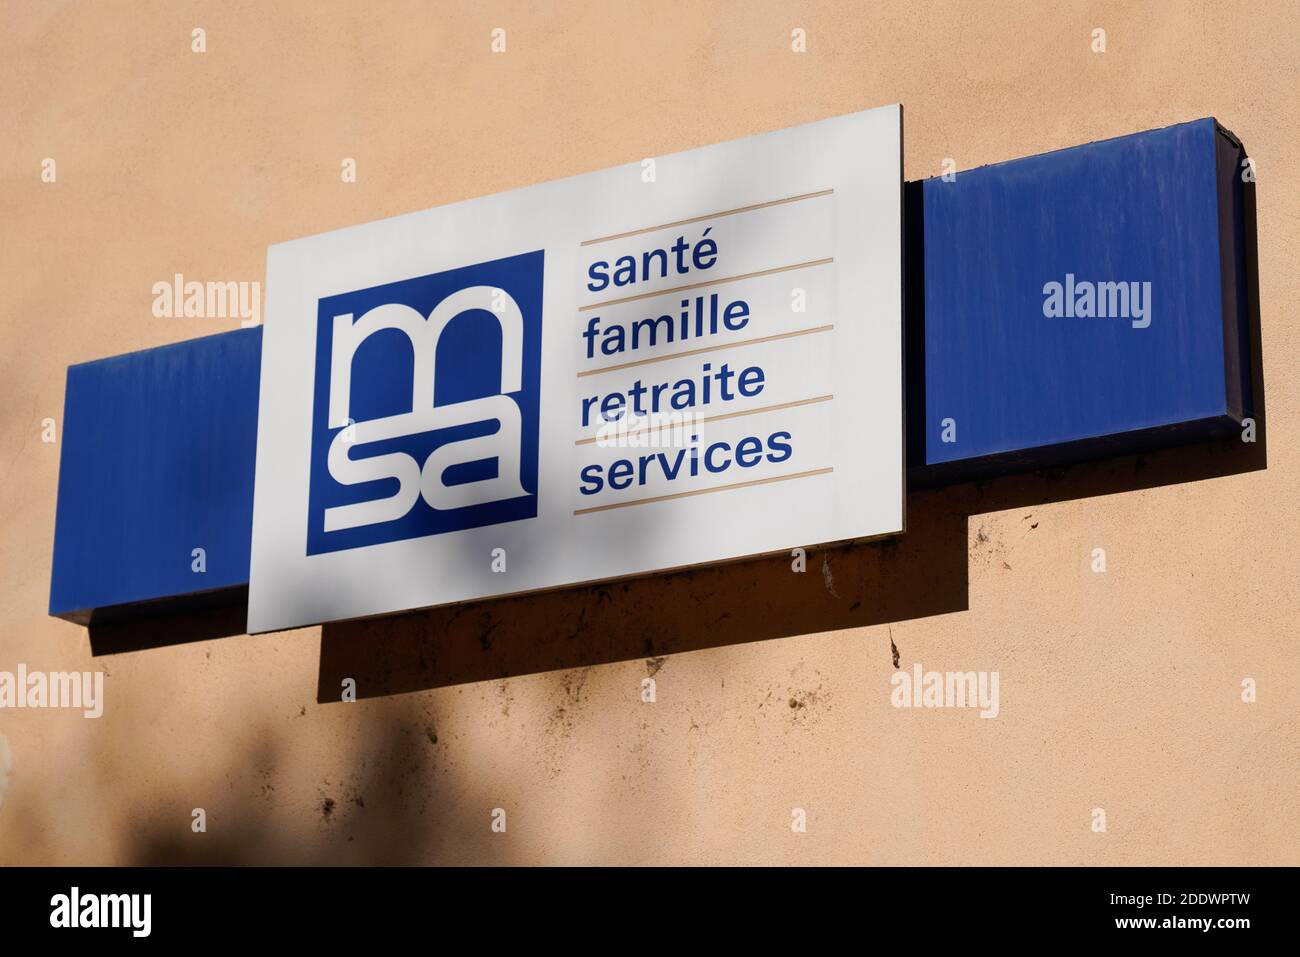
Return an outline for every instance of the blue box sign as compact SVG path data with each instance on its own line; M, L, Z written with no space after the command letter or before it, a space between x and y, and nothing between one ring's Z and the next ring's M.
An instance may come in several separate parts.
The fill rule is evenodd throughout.
M249 570L262 328L224 333L69 367L67 377L49 613L85 624L143 610L195 606L247 588Z
M1142 133L906 185L905 208L908 484L941 484L1220 435L1251 414L1241 144L1211 118ZM438 531L439 525L504 521L535 508L541 254L520 250L521 255L338 295L320 302L312 431L309 554ZM233 332L69 367L49 613L79 622L173 610L197 603L241 599L248 584L262 329ZM448 296L477 284L507 290L522 318L519 371L502 369L502 337L512 334L496 312L469 312L440 332L447 344L478 344L482 364L434 364L434 409L505 396L519 412L519 495L436 514L418 493L407 510L387 520L326 529L327 510L404 495L433 452L480 438L468 424L391 423L391 436L368 424L410 415L416 376L400 320L356 341L348 412L352 460L374 459L373 479L329 469L330 450L349 427L330 417L332 358L341 315L357 323L376 310L409 307L425 316ZM464 462L440 471L447 489L496 479L486 455L474 460L470 446ZM381 368L404 349L410 374L386 377ZM412 463L386 472L377 462L394 454ZM191 571L193 549L205 549L206 572Z
M959 173L952 182L938 178L911 185L909 212L919 211L922 229L909 245L909 269L923 264L922 310L909 312L910 379L924 383L908 396L913 475L925 485L1039 466L1159 443L1165 433L1192 440L1235 427L1250 409L1241 202L1244 153L1237 139L1206 119Z

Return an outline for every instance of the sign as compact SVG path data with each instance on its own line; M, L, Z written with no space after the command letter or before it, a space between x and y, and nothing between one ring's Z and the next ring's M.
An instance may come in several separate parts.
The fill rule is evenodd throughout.
M904 514L902 374L901 111L890 106L284 243L269 249L253 518L248 630L258 632L613 578L902 531Z

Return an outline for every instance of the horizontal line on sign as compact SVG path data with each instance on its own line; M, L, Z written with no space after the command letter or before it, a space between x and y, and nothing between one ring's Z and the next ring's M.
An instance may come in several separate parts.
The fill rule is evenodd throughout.
M828 264L833 263L833 256L827 258L768 269L721 279L707 280L672 288L639 294L617 299L609 300L580 307L578 312L584 312L599 308L650 298L666 296L707 286L712 286Z
M834 467L828 467L788 475L772 477L710 488L682 492L575 510L574 516L609 510L653 503L712 493L739 489L832 473Z
M663 229L673 228L707 220L768 208L833 194L833 188L755 204L657 225L582 241L579 245L583 247L601 243L645 234Z
M817 397L777 404L745 410L704 417L694 420L695 423L708 423L804 406L833 400L834 395L825 395ZM620 436L634 436L648 431L657 432L677 428L681 426L670 421L663 425L638 427L621 434ZM575 446L593 444L599 441L599 436L575 440Z
M656 357L633 361L585 371L577 373L578 378L691 356L728 349L786 339L832 330L834 324L826 324L820 326L729 343L718 344Z

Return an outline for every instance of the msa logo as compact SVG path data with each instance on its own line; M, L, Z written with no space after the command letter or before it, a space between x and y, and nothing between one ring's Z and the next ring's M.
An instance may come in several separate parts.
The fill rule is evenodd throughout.
M543 252L538 251L326 298L319 300L307 552L317 554L536 517Z

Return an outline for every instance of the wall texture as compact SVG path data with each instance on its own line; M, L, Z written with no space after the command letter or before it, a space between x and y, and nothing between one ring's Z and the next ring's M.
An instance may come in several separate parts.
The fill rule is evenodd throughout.
M693 863L1300 864L1300 567L1300 334L1298 304L1300 16L1294 4L1172 3L465 3L5 3L0 6L0 478L0 670L104 670L106 713L95 721L67 711L0 710L0 864L245 863ZM241 636L238 613L88 632L46 616L59 446L42 441L43 419L60 421L67 364L234 328L236 320L155 319L151 285L172 278L262 281L267 243L899 100L906 105L906 177L937 176L945 156L965 168L1212 114L1242 138L1258 167L1258 294L1268 411L1266 469L1231 446L1200 447L911 496L908 535L894 543L812 553L802 576L783 559L274 636ZM1000 715L890 707L897 667L1000 672ZM358 678L360 702L333 701L347 676ZM506 53L490 52L492 28L506 29ZM790 51L793 28L807 30L807 53ZM343 158L356 159L357 183L340 181ZM791 831L792 808L807 811L807 833ZM508 831L491 831L492 808L506 809ZM656 678L657 702L641 702L644 677ZM191 52L192 28L206 30L206 53ZM41 182L43 159L57 160L57 182ZM192 809L206 810L207 833L191 831ZM1091 570L1093 548L1106 549L1106 573ZM1106 29L1106 52L1091 50L1093 28ZM1246 677L1257 682L1257 702L1240 700Z

